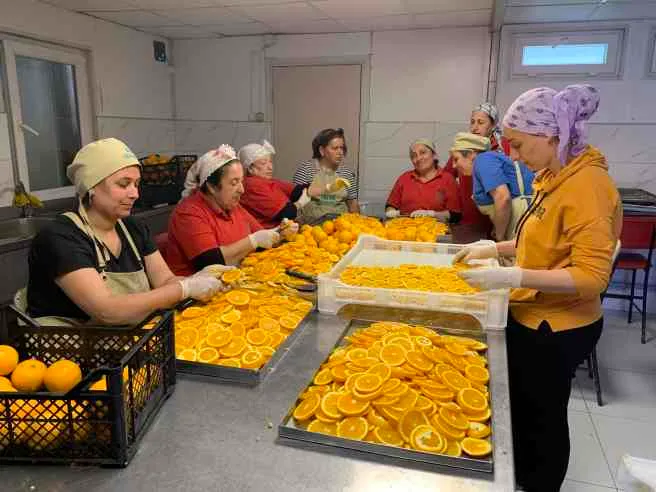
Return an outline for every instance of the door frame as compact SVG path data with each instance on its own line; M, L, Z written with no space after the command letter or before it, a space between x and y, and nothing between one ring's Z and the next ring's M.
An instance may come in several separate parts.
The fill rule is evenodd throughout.
M265 58L266 68L265 84L266 92L266 107L268 111L272 138L274 131L273 83L273 67L312 66L351 65L360 65L361 70L360 99L360 111L358 153L354 170L356 174L359 188L362 188L361 184L363 180L360 173L361 163L365 157L363 139L366 124L369 120L369 116L371 93L371 63L370 56L345 56L343 57L288 58ZM362 200L359 195L358 200Z
M4 62L7 92L6 108L9 118L10 134L12 138L15 164L14 171L14 182L22 181L27 191L31 191L29 180L29 169L22 126L22 112L16 64L15 59L16 55L31 57L75 66L75 74L77 105L80 129L81 147L93 140L95 128L89 78L90 63L84 51L59 46L4 37L0 40L2 45L2 58ZM75 189L73 185L42 190L32 191L36 196L43 200L48 200L71 197L75 195Z

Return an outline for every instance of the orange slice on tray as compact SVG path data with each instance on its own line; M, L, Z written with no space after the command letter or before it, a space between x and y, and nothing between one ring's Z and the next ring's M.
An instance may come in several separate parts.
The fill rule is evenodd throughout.
M197 329L193 328L183 328L175 331L175 344L181 347L188 348L193 348L197 343L199 338L199 334Z
M184 319L190 319L207 316L208 312L208 308L206 307L195 306L191 306L182 311L181 316Z
M467 454L473 457L483 457L489 455L492 451L492 447L489 441L482 439L478 439L470 437L462 439L461 444L462 450Z
M206 339L206 343L211 347L220 348L225 346L229 344L233 337L231 330L225 329L221 329L209 334ZM178 342L177 333L176 335L176 343Z
M333 376L330 369L325 368L319 371L315 376L313 381L315 385L320 386L330 384L333 380Z
M382 387L383 381L381 377L376 374L365 373L360 376L356 380L354 384L354 389L362 393L369 393L374 392Z
M238 281L242 276L242 271L238 269L232 269L234 270L229 270L223 273L222 277L222 281L229 284Z
M330 418L339 419L343 417L337 406L339 397L343 394L341 393L331 391L324 394L321 403L321 409L325 415Z
M177 354L177 359L181 360L190 361L196 361L197 359L197 355L195 350L190 348L186 348L181 351Z
M456 429L461 431L465 431L469 429L469 420L459 411L449 408L445 406L442 406L439 411L439 416L448 424L452 427Z
M444 437L433 427L429 425L418 425L412 432L410 440L409 440L411 447L417 450L436 453L442 452L446 448L447 443Z
M471 387L470 382L463 376L458 372L454 370L449 370L451 371L446 371L441 374L441 377L444 384L454 391L458 392L462 389Z
M454 457L458 457L462 455L462 450L460 445L458 441L451 440L447 440L447 446L445 450L443 451L446 455Z
M250 295L246 292L237 290L233 290L226 293L225 296L226 300L231 304L237 306L244 306L250 303Z
M242 368L251 369L259 368L264 362L264 355L257 350L246 350L242 355L240 360Z
M240 368L241 364L239 359L231 358L226 358L228 359L223 359L217 362L216 363L216 364L228 367L235 367Z
M367 421L364 417L347 417L340 422L337 427L337 434L339 437L356 440L361 440L365 438L369 429Z
M478 422L470 422L469 427L467 431L467 436L475 438L482 439L489 436L491 434L491 430L489 426L485 424Z
M404 441L402 437L398 431L390 427L386 428L378 427L374 430L374 434L376 438L380 443L384 444L398 447L403 445Z
M349 350L346 357L350 362L354 362L358 359L363 359L368 357L368 352L366 349L362 348L354 348L350 350Z
M406 357L407 363L415 369L424 372L428 372L434 367L434 363L421 352L413 350L406 353Z
M280 326L286 330L291 331L297 327L301 320L301 318L289 315L284 316L280 317L279 322Z
M406 442L410 442L412 433L416 427L429 424L428 418L426 417L424 413L414 409L410 409L403 414L399 420L399 430L403 438Z
M263 317L259 320L258 325L258 327L264 330L271 331L278 331L280 326L280 325L275 319L268 317Z
M474 414L479 414L488 408L488 401L484 394L477 390L472 388L464 388L457 393L457 401L464 411Z
M239 321L241 317L241 312L235 309L229 311L222 315L220 319L223 323L230 324L234 323L235 321Z
M381 349L380 356L381 361L390 366L399 366L405 362L406 358L406 350L402 346L394 344L386 345Z
M441 435L451 440L459 440L463 439L466 435L464 431L458 430L451 426L440 417L439 414L434 414L430 420L433 427L439 431Z
M485 423L490 419L491 415L491 411L489 407L482 412L471 413L466 410L463 411L467 417L470 421L477 422Z
M337 436L337 431L338 423L331 423L323 422L319 419L315 419L308 425L307 430L311 432L314 432L333 436Z
M465 368L465 375L470 381L475 382L481 384L486 384L489 380L490 377L489 372L486 368L478 365L467 365Z
M227 358L231 358L236 357L242 354L246 348L246 340L242 337L233 337L229 344L223 347L219 350L222 356Z
M265 345L267 341L270 341L267 333L265 330L258 328L249 331L246 336L246 340L251 344L256 346L261 345Z
M312 393L298 404L293 413L293 417L298 420L301 421L307 420L314 415L316 410L319 408L321 401L321 396L317 393Z
M207 347L198 351L197 357L197 361L203 363L210 364L219 359L219 354L216 348L212 347Z
M340 412L344 415L349 416L360 416L365 414L369 408L370 404L368 401L362 401L357 399L350 393L345 393L340 396L338 400L337 407Z

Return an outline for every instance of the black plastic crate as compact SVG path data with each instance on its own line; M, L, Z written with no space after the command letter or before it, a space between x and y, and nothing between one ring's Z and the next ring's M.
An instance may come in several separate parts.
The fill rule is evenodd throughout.
M141 182L139 193L139 197L135 205L142 208L150 208L155 206L164 204L173 205L180 201L183 188L183 186L177 183L173 183L164 185L153 185Z
M177 183L179 179L179 170L177 161L170 159L167 163L153 164L147 164L147 158L142 158L139 160L141 164L141 179L142 183L152 185L164 185Z
M198 158L198 156L194 154L178 154L174 155L171 161L177 165L178 173L178 179L179 184L184 185L184 181L188 170L194 164Z
M29 393L0 393L0 463L47 463L62 464L81 463L125 467L138 450L138 445L166 399L172 394L176 384L174 338L174 320L172 310L157 315L161 317L151 329L144 329L145 322L133 328L83 327L78 328L38 326L25 317L26 326L17 324L15 314L9 309L3 343L8 343L17 349L21 359L36 358L48 365L64 357L79 364L85 378L67 394L56 394L47 392ZM106 377L107 391L90 391L89 386L102 377Z

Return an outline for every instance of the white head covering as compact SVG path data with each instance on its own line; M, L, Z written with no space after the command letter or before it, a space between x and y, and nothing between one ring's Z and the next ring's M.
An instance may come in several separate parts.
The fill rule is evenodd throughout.
M239 150L239 159L244 166L248 169L256 160L270 156L275 154L275 149L267 140L263 140L261 144L255 143L251 143L244 146Z
M223 166L238 160L235 150L229 145L223 144L218 148L209 151L199 158L190 168L187 173L185 180L184 189L182 193L183 197L189 196L196 188L200 188L207 180L211 175Z

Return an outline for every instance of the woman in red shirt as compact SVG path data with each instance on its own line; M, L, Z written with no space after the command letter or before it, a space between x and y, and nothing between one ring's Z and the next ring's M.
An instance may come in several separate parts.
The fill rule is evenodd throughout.
M233 148L225 144L217 149L207 152L191 167L186 184L186 197L175 208L169 222L166 258L172 270L179 275L186 275L202 269L211 264L235 265L251 252L259 248L271 248L281 240L279 228L265 229L238 203L244 191L243 184L243 168ZM294 230L297 226L288 229Z
M439 166L434 144L430 140L420 139L412 143L410 147L410 158L414 169L403 173L397 180L388 198L386 205L386 217L393 218L402 215L434 217L443 222L457 223L461 216L456 181L452 175L443 171Z
M321 191L317 186L295 185L289 182L273 178L273 168L272 155L276 153L274 148L268 141L263 140L262 144L252 143L241 148L239 152L239 158L246 170L246 176L244 180L244 192L240 201L243 207L265 227L273 228L277 226L285 219L294 220L302 208L309 204L312 198L320 195Z

